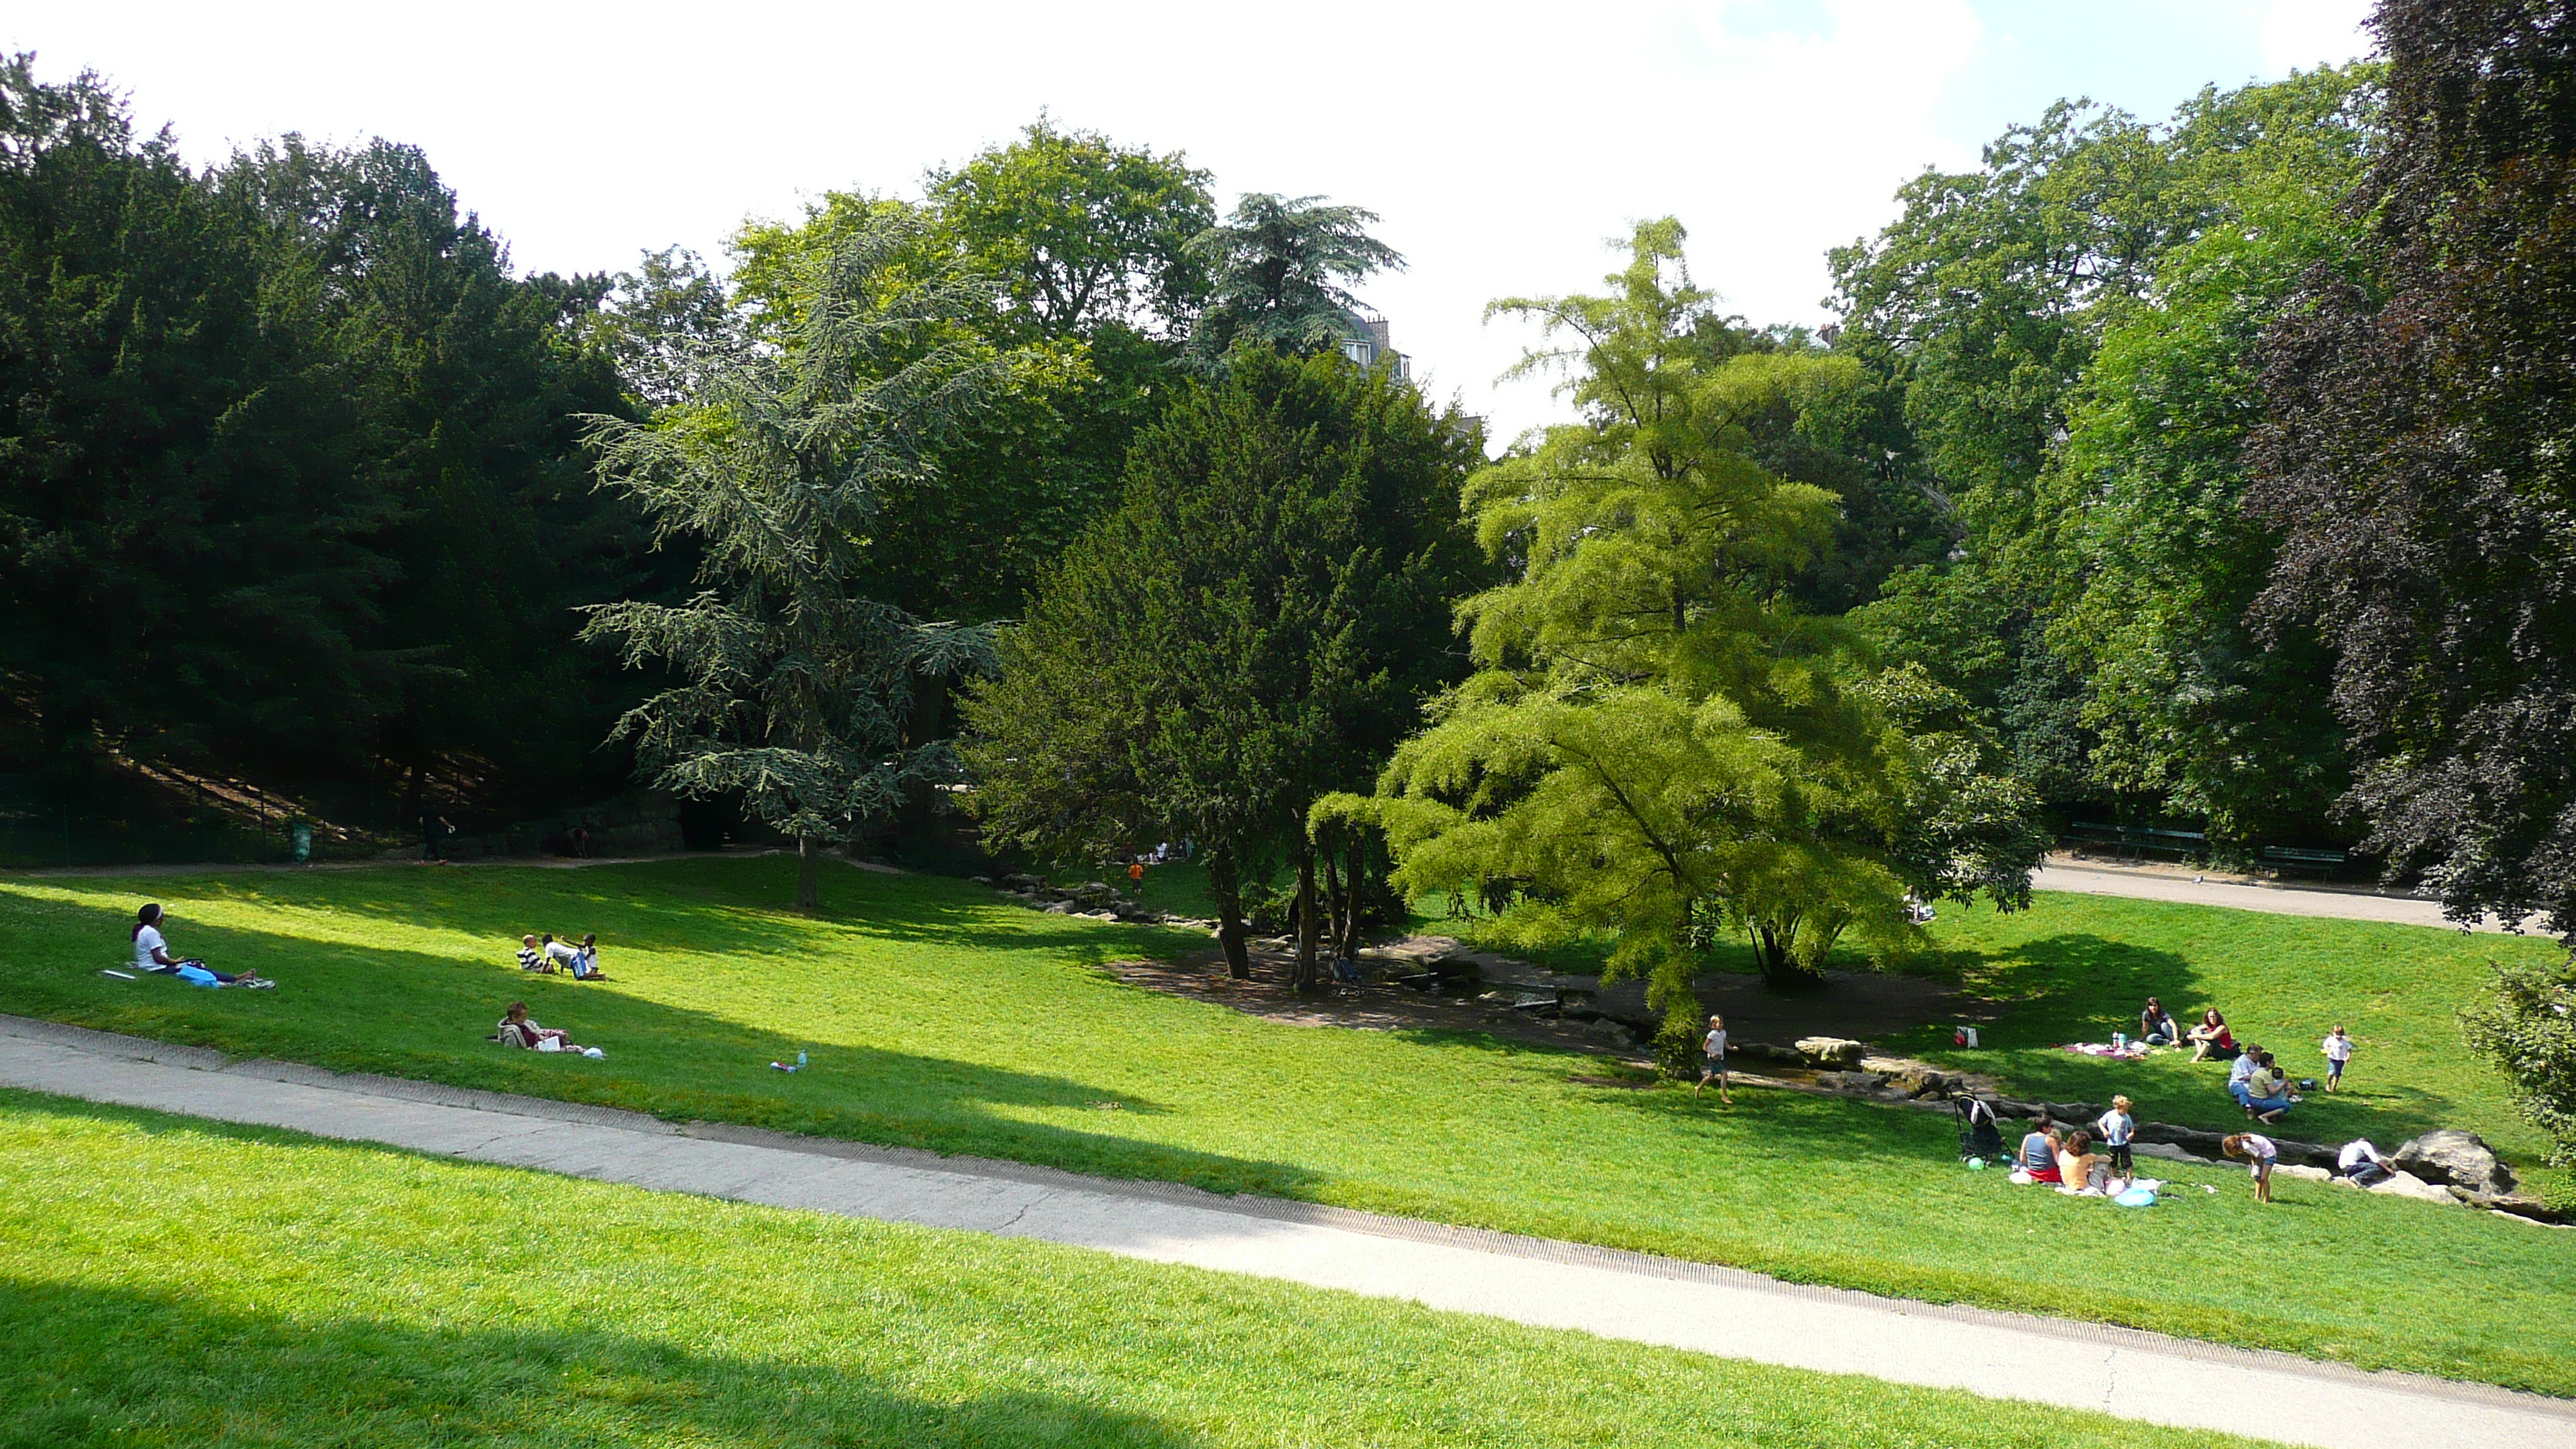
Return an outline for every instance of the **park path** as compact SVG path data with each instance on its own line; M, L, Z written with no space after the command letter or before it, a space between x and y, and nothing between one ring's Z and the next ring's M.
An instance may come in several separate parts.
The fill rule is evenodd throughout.
M2033 874L2033 889L2218 906L2266 913L2407 924L2458 930L2458 924L2443 917L2438 900L2358 889L2318 888L2200 877L2164 870L2052 859ZM2476 928L2482 932L2503 931L2503 922L2490 915ZM2537 917L2526 923L2526 930L2540 932L2543 924Z
M2219 1429L2329 1449L2456 1443L2495 1449L2576 1449L2576 1402L2252 1352L2107 1326L1896 1300L1775 1280L1709 1265L1270 1199L1222 1197L1171 1184L1087 1178L1056 1170L701 1124L680 1126L621 1111L261 1061L0 1015L0 1085L660 1190L683 1191L767 1206L1034 1238L1145 1259L1259 1276L1728 1357L2079 1407L2161 1424ZM2100 1397L2072 1400L2076 1385Z

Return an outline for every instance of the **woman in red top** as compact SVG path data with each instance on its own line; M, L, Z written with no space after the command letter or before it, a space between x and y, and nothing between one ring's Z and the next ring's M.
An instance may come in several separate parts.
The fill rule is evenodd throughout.
M2203 1022L2189 1031L2188 1038L2197 1044L2192 1061L2209 1060L2213 1050L2222 1053L2221 1060L2236 1050L2236 1045L2221 1013L2212 1008L2205 1010Z

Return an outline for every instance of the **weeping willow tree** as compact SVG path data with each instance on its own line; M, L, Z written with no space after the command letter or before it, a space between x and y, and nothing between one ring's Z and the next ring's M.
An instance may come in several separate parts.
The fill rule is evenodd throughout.
M1927 751L1905 724L1934 713L1913 689L1895 710L1837 621L1801 614L1786 585L1831 544L1837 495L1775 476L1755 456L1755 425L1783 419L1827 444L1858 380L1850 360L1746 332L1716 316L1683 267L1678 223L1640 225L1611 295L1504 301L1494 310L1534 317L1562 347L1530 355L1523 369L1562 368L1581 418L1471 478L1467 494L1484 547L1512 577L1461 606L1478 672L1435 705L1429 727L1402 745L1380 782L1376 816L1400 859L1399 881L1414 891L1511 880L1524 896L1504 925L1532 943L1595 931L1615 935L1612 975L1642 974L1676 1041L1698 1013L1690 982L1699 949L1715 929L1740 929L1773 984L1811 981L1837 943L1854 938L1884 952L1914 936L1905 897L1999 886L2009 902L2042 838L2024 828L2028 795L1979 774L1950 739Z
M678 680L622 717L613 738L635 740L640 765L660 787L690 798L738 793L751 813L799 842L798 908L818 909L818 852L899 807L909 784L955 771L947 743L906 738L915 681L978 668L991 652L987 630L919 619L871 594L870 535L887 491L924 484L938 448L1001 386L1015 361L980 344L962 323L986 303L982 287L965 275L924 265L919 221L885 208L838 246L803 260L790 286L792 321L776 345L728 344L694 362L691 395L642 423L601 416L588 421L602 484L629 494L653 521L658 542L690 540L703 558L695 595L678 606L632 600L594 608L583 637L616 645L629 667L663 666Z

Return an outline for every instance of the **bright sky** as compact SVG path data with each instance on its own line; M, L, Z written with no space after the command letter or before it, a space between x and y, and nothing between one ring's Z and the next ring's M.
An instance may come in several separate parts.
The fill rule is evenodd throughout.
M1677 213L1691 230L1694 273L1754 322L1824 320L1825 251L1885 224L1897 185L1925 166L1969 167L1981 143L2060 96L2087 95L2159 117L2206 82L2230 86L2360 55L2368 0L1710 0L1430 6L1405 0L1270 7L1140 3L796 3L570 5L459 0L429 8L289 0L104 0L84 6L17 0L0 8L0 46L37 52L46 78L94 68L127 89L146 123L169 122L197 161L287 130L346 144L378 135L421 146L463 201L506 239L521 270L624 270L641 250L678 242L710 255L746 216L782 216L825 189L915 192L923 169L1008 139L1044 107L1060 122L1187 154L1215 173L1223 202L1246 190L1320 195L1373 208L1411 268L1364 287L1431 388L1515 431L1551 416L1543 386L1492 386L1530 337L1508 321L1479 322L1490 297L1591 289L1613 261L1601 244L1641 217Z

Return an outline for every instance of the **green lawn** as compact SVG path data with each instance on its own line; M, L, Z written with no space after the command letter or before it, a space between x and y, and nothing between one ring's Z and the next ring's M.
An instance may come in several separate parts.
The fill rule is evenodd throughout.
M1946 1118L1872 1104L1749 1091L1731 1113L1677 1090L1607 1091L1568 1082L1583 1060L1470 1035L1300 1029L1122 985L1095 963L1202 941L1024 911L960 881L832 872L823 921L786 916L792 861L692 860L579 870L492 867L0 883L0 1008L245 1052L819 1133L1179 1180L1655 1251L1897 1294L2092 1317L2235 1343L2576 1394L2576 1248L2567 1235L2463 1211L2286 1180L2272 1209L2253 1206L2239 1174L2185 1167L2181 1200L2141 1212L2021 1190L1957 1166ZM196 992L168 980L105 979L146 888L171 906L174 945L281 978L277 992ZM598 930L613 985L523 977L508 962L518 932ZM604 1062L508 1053L481 1040L512 996L609 1052ZM814 1070L785 1077L766 1065L803 1047ZM2014 927L2049 939L2052 900Z
M1048 1245L754 1208L0 1092L0 1385L0 1446L406 1445L1115 1446L1148 1449L1244 1445L2149 1446L2247 1442L1842 1376L1774 1369Z

